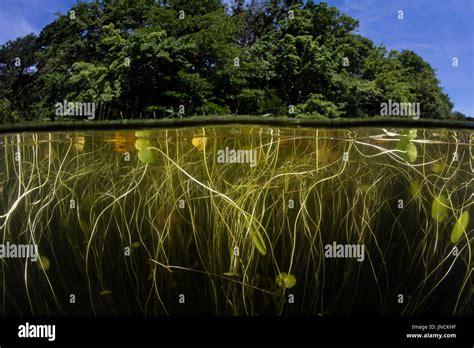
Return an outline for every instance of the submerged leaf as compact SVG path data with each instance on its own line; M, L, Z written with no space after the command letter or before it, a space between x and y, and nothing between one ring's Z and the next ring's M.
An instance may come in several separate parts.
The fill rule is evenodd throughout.
M203 151L207 144L208 138L203 136L196 136L192 138L192 143L195 148L199 151Z
M140 242L137 241L137 242L132 243L132 248L136 249L140 247L141 243L140 245Z
M150 164L156 162L157 160L156 152L154 150L150 149L144 149L138 152L138 159L142 162L148 164Z
M396 146L396 150L397 149L403 152L401 156L408 162L411 163L415 161L417 157L417 149L415 144L411 142L408 136L402 136Z
M94 194L90 194L79 200L79 206L80 212L82 217L88 217L93 207L97 200Z
M113 143L113 148L115 152L120 153L129 152L134 151L135 137L129 133L125 132L115 132L114 137L107 141Z
M416 138L417 136L417 130L415 129L407 129L402 132L402 135L407 137L409 139L407 140L412 140Z
M85 138L83 135L79 135L75 137L73 141L74 148L75 148L77 152L81 152L84 150L85 142Z
M357 184L357 190L363 193L365 193L370 189L371 185L369 184L363 183L359 183L361 184Z
M444 196L440 195L433 200L432 207L432 211L431 211L433 219L434 219L438 222L445 220L448 215L448 208L449 204L447 198Z
M410 184L409 191L413 199L417 200L421 200L421 192L420 185L418 181L411 181Z
M155 145L153 141L150 139L146 139L140 138L135 141L135 148L138 150L142 150L150 148L148 147L152 147Z
M50 267L50 262L48 258L44 256L40 256L38 264L38 267L43 270L47 272Z
M415 161L417 157L417 149L415 144L411 143L408 143L406 147L406 152L403 156L403 157L407 162L411 163Z
M434 163L432 166L432 171L435 173L441 173L443 171L444 167L441 163Z
M249 229L249 233L251 237L254 244L259 251L262 255L266 255L267 250L265 242L259 230L258 229L258 225L254 224L252 224Z
M456 243L462 236L466 229L469 222L469 212L465 211L456 222L453 228L450 239L452 243Z
M286 272L283 272L276 276L276 284L281 288L292 288L296 283L296 279L294 275L285 273Z
M108 290L104 290L98 293L100 294L98 295L103 296L108 295L112 293L112 291Z
M223 273L225 276L234 277L238 277L239 275L239 273L231 272L227 272Z

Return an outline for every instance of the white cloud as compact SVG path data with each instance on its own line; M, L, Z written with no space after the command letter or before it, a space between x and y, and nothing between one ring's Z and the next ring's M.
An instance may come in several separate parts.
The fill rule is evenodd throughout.
M24 16L10 16L4 13L0 13L0 43L4 43L9 40L32 33L38 33L39 29L34 26L26 20Z

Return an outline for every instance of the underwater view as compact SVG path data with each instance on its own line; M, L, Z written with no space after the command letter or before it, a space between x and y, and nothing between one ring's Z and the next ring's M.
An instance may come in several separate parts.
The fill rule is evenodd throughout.
M33 132L4 134L0 138L0 235L2 239L0 251L0 312L5 315L252 315L473 315L473 204L474 136L470 129L340 128L281 127L232 125L124 130Z

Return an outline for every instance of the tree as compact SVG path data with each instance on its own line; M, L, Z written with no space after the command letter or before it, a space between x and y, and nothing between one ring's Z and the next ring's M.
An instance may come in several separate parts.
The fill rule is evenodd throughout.
M322 117L369 117L379 115L382 102L420 102L422 118L451 118L453 104L441 88L434 69L415 52L406 50L389 52L382 46L377 48L371 40L355 33L359 22L324 2L289 0L235 0L233 8L226 10L225 3L218 0L97 0L92 2L79 2L44 28L38 36L29 35L7 43L0 48L0 116L4 122L26 119L54 118L54 104L65 100L72 101L94 102L103 118L168 116L184 108L185 115L226 113L287 115L290 106L294 106L300 115L318 115ZM15 57L21 57L21 67L15 66Z

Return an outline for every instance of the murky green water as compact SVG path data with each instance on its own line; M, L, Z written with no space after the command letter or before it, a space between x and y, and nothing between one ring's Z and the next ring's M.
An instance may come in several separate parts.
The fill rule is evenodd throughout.
M473 213L472 195L474 158L472 131L433 129L319 129L236 126L208 127L200 128L56 133L28 133L4 135L0 147L0 222L2 241L0 312L4 314L230 314L306 314L325 315L348 314L473 314Z

